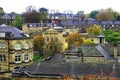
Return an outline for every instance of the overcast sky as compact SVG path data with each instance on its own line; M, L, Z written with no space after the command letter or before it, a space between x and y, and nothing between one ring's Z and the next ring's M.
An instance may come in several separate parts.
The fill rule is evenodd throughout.
M69 10L74 12L72 13L77 13L75 12L80 11L82 10L86 12L84 13L88 13L93 10L104 9L106 9L110 7L115 10L115 11L120 12L120 0L0 0L0 7L2 7L6 13L15 12L20 13L25 12L25 9L26 7L31 5L36 7L36 9L43 7L44 7L50 10L55 9L55 10L59 10L61 12L67 11Z

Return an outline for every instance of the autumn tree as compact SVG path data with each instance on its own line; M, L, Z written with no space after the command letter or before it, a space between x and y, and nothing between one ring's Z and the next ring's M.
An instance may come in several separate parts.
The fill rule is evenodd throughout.
M39 12L32 11L34 12L27 12L23 14L25 23L39 23L40 21L40 16Z
M39 51L39 55L42 55L40 53L43 49L44 43L45 45L45 40L43 36L41 35L37 35L35 36L34 37L34 51Z
M63 44L58 41L55 41L54 39L47 45L51 47L46 50L48 54L46 55L52 56L50 55L55 55L57 53L61 53L62 45Z
M93 25L87 28L87 33L92 36L98 35L101 34L102 30L101 26L97 25Z
M111 8L106 9L101 11L100 10L97 16L97 19L100 20L117 20L119 13L115 11Z
M75 46L76 47L82 44L83 42L83 40L81 36L78 32L72 32L71 35L70 33L66 39L66 43L67 41L70 48L70 46Z

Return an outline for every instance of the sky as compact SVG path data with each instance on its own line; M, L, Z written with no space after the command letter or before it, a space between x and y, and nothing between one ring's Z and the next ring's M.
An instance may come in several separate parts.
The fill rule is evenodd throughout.
M111 8L116 11L119 12L120 12L120 6L119 8L120 2L119 4L120 0L0 0L0 7L2 7L6 13L16 12L17 13L22 13L26 11L27 6L33 5L32 6L36 7L37 11L38 9L43 7L48 9L49 11L53 10L61 12L65 12L63 13L70 11L72 13L76 13L78 11L84 11L85 13L89 13L94 10L104 9Z

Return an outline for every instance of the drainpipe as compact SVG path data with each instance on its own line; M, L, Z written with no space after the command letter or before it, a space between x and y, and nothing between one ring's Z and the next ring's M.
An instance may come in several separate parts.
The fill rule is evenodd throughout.
M117 58L117 44L114 44L114 58Z
M10 71L10 43L8 38L8 71Z

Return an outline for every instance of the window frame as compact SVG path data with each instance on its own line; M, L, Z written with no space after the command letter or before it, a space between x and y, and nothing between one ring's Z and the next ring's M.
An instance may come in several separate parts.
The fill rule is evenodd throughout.
M28 52L25 52L24 57L24 61L27 62L29 61L29 56Z
M29 49L29 43L27 42L25 42L24 47L25 49Z
M5 55L0 54L0 62L5 62L6 61L5 56Z
M18 41L15 45L15 49L17 50L21 50L21 45Z
M15 56L15 63L21 63L21 54L19 53L18 52Z

